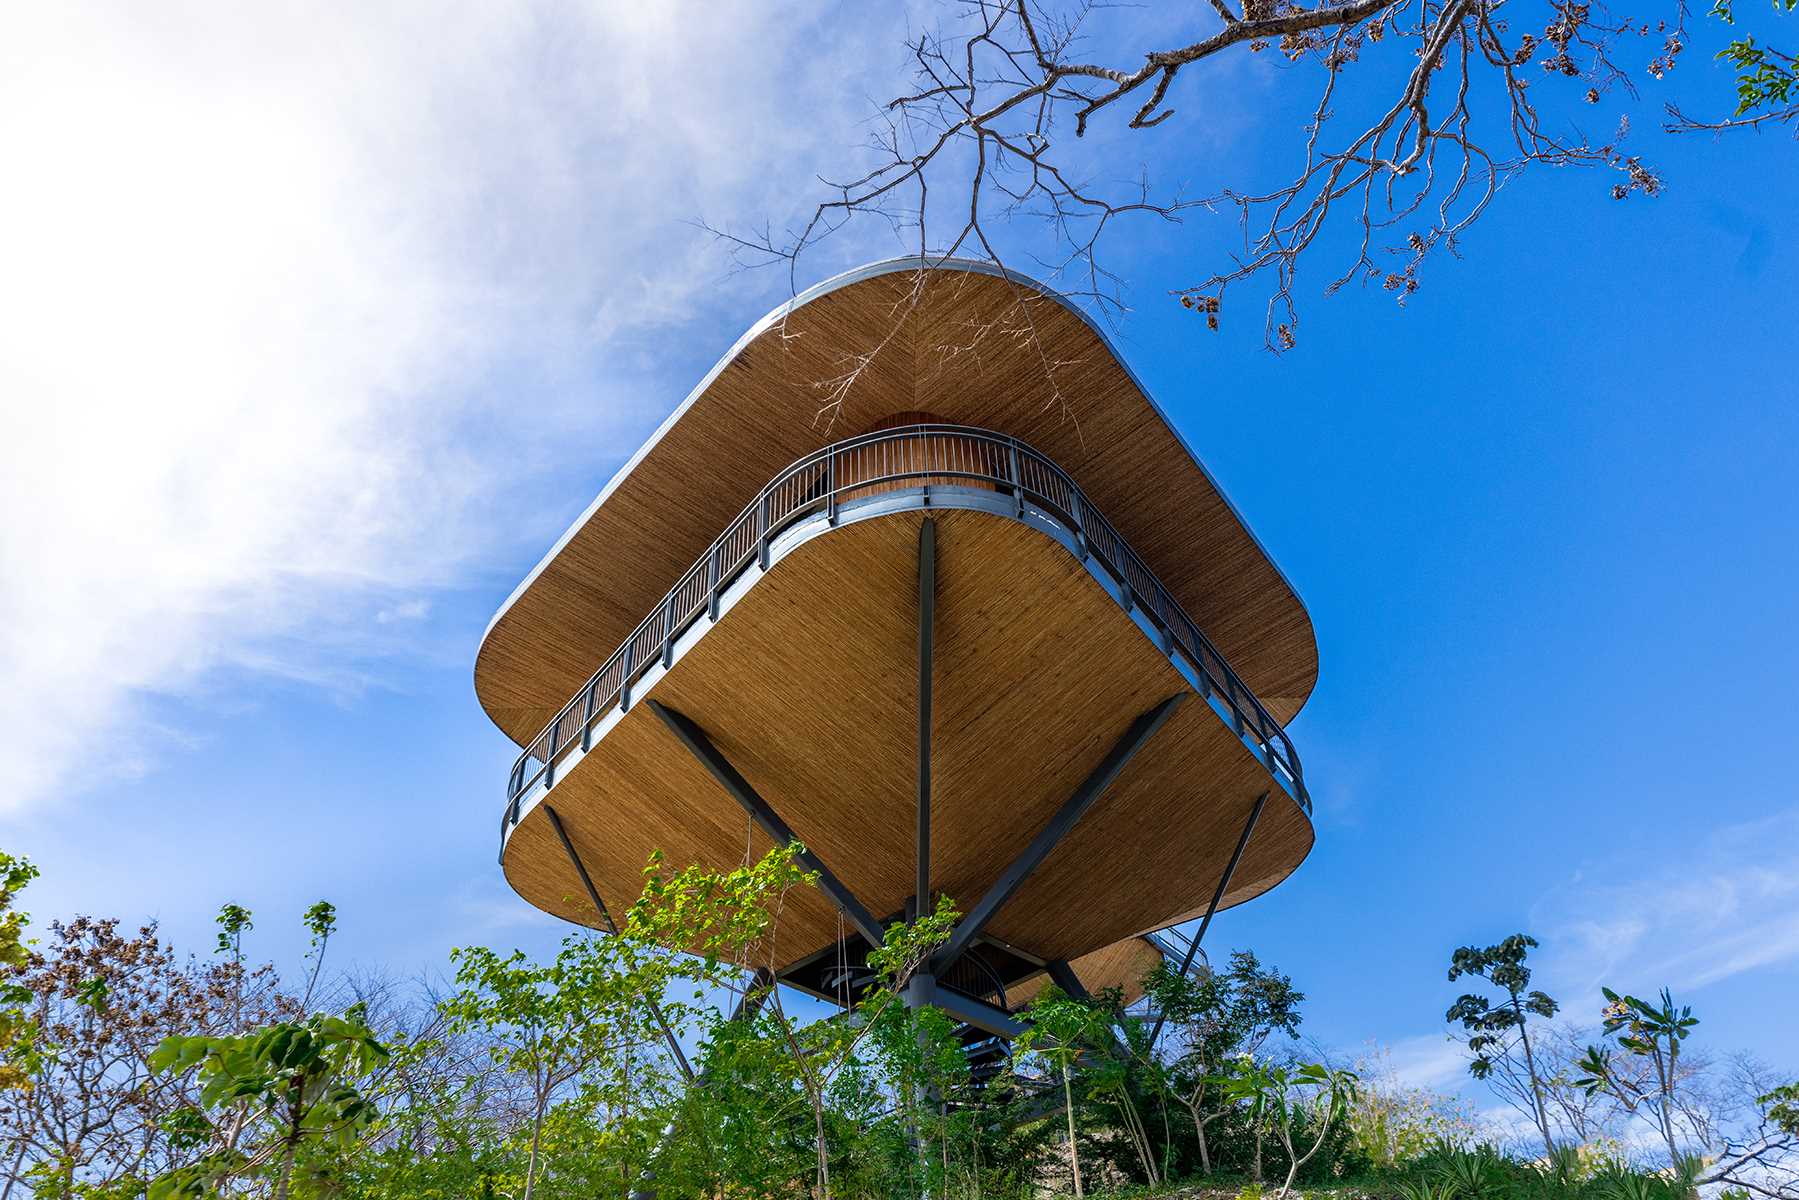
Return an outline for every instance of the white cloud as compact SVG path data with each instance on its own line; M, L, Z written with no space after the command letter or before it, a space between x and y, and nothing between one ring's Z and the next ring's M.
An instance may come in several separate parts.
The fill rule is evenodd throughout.
M1424 1088L1436 1091L1455 1091L1467 1077L1468 1056L1464 1045L1446 1033L1416 1035L1400 1039L1385 1048L1385 1067L1395 1081L1405 1086Z
M1799 808L1719 829L1701 845L1681 845L1665 857L1610 861L1585 867L1536 905L1531 920L1545 946L1543 977L1553 994L1570 997L1596 994L1601 984L1646 995L1666 985L1677 991L1700 988L1751 970L1799 961Z
M603 434L640 425L684 392L696 360L651 337L717 314L752 315L778 280L738 281L720 293L721 265L688 217L786 215L818 166L856 137L869 62L898 61L899 28L868 19L815 28L830 6L782 10L664 1L594 7L383 5L11 5L0 17L0 263L0 739L0 811L51 795L80 756L142 769L169 740L142 722L144 695L193 691L232 667L334 685L358 678L357 657L430 612L428 592L463 582L541 472L579 470L588 482L628 448ZM738 330L707 328L698 348L715 354Z

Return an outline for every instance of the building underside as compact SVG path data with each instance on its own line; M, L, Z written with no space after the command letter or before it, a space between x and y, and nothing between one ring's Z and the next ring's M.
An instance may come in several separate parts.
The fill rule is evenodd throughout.
M493 718L525 747L509 781L500 857L508 881L526 901L565 920L604 929L635 898L648 857L724 870L796 840L821 885L788 899L766 966L784 984L844 1004L868 981L863 957L887 926L948 895L962 915L953 937L910 982L908 999L941 1007L964 1023L970 1045L1018 1032L1020 1012L1048 981L1075 993L1134 988L1166 952L1151 933L1250 900L1280 883L1304 860L1314 841L1303 769L1284 727L1311 689L1317 659L1304 609L1235 513L1099 335L1048 293L990 273L942 272L950 282L903 283L915 272L872 271L806 298L750 334L597 501L494 620L477 666L477 689ZM832 439L794 419L824 361L795 364L785 346L830 338L847 356L884 319L907 337L867 382L868 432ZM944 355L943 339L998 328L1010 305L1029 314L1035 348L1009 336L967 353ZM1063 338L1064 379L1045 381L1041 341ZM1104 400L1096 409L1056 414L1078 381ZM1198 939L1181 945L1179 968L1192 962ZM756 445L729 440L755 425Z

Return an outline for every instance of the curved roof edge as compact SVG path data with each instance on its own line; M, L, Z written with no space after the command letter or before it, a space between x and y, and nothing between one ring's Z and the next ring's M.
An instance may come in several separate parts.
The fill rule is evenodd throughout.
M851 269L813 285L782 303L750 326L732 345L607 482L596 497L569 526L494 612L477 643L477 656L498 623L625 479L750 343L788 315L816 299L865 280L906 271L953 271L990 276L1023 286L1063 306L1091 330L1184 451L1294 598L1309 624L1312 618L1303 597L1239 510L1100 323L1070 298L1030 277L991 261L956 257L935 258L913 255L880 260Z

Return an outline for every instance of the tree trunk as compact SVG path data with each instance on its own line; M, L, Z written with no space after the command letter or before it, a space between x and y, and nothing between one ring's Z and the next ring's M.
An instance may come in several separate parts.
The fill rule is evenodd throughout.
M1525 1053L1527 1069L1538 1126L1543 1139L1547 1158L1554 1159L1554 1146L1547 1120L1546 1110L1542 1096L1542 1088L1534 1062L1534 1055L1527 1029L1526 1017L1516 993L1512 997L1514 1009L1519 1019L1518 1029Z
M286 1141L274 1191L275 1200L288 1200L290 1181L295 1162L295 1145L291 1135Z
M1332 1122L1330 1114L1334 1109L1327 1108L1322 1118L1318 1135L1313 1145L1304 1156L1295 1157L1290 1137L1283 1128L1283 1143L1286 1147L1289 1155L1290 1167L1278 1199L1284 1200L1292 1187L1298 1172L1320 1149L1329 1132Z
M1209 1176L1211 1172L1208 1142L1204 1131L1207 1121L1201 1117L1200 1096L1196 1093L1192 1101L1186 1103L1195 1128L1196 1138L1200 1159L1201 1176Z
M1062 1065L1070 1160L1076 1200L1084 1200L1084 1195L1076 1142L1076 1130L1072 1102L1072 1091L1069 1067L1065 1061Z
M528 1155L527 1172L522 1200L532 1200L536 1169L538 1160L542 1125L547 1105L540 1102L534 1117L532 1136Z
M1672 1123L1672 1098L1678 1049L1671 1039L1670 1052L1665 1069L1658 1051L1655 1061L1660 1084L1659 1113L1662 1132L1670 1154L1670 1167L1677 1175L1680 1168L1680 1155Z

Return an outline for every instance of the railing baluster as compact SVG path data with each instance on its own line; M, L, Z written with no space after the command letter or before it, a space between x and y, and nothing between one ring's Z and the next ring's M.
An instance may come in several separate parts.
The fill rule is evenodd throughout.
M1017 443L1010 440L1007 445L1008 453L1008 476L1012 484L1015 514L1022 517L1024 506L1024 486Z
M768 491L764 491L758 504L759 530L757 554L759 566L765 571L769 568L769 552L770 500Z
M837 452L833 449L827 452L825 481L826 487L826 517L828 525L836 526L838 516L838 503L836 473Z
M716 621L719 615L720 595L720 557L722 550L722 543L714 543L710 550L708 558L707 591L707 611L709 619Z

